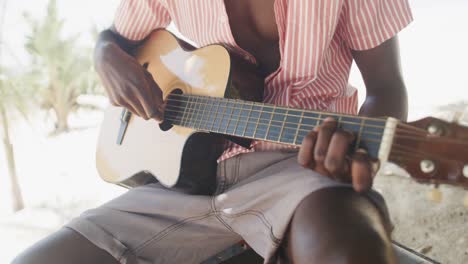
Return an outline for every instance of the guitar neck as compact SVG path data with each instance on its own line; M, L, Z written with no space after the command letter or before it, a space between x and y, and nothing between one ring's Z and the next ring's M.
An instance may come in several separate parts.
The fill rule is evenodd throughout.
M190 95L181 95L173 94L169 96L164 119L175 125L192 128L197 130L278 143L296 146L300 146L305 136L313 129L322 124L327 117L332 117L337 121L340 128L354 132L356 136L354 148L365 148L371 156L377 157L388 119L371 118L333 113L282 107L263 103L244 101L232 99L210 97Z

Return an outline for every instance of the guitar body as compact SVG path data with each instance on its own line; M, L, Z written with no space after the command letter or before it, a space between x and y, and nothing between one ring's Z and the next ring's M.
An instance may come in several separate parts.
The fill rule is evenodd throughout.
M215 133L199 132L193 129L175 125L168 127L153 120L146 121L135 115L130 116L120 144L116 143L123 124L121 118L123 108L111 106L106 112L99 136L96 155L96 163L99 174L105 181L129 187L136 186L157 181L168 187L180 188L187 192L201 194L208 194L214 192L217 160L223 151L224 140L222 136ZM147 68L163 92L164 98L176 90L185 94L189 94L214 97L238 98L250 101L261 101L264 81L256 72L255 66L250 64L220 45L211 45L197 50L164 30L157 30L151 34L142 46L134 54L138 61ZM247 141L239 139L237 143L249 145Z

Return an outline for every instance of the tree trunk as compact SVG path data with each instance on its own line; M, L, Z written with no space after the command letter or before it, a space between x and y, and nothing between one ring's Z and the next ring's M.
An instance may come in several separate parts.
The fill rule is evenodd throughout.
M56 115L56 121L54 134L59 134L63 132L67 132L69 131L68 120L68 111L64 109L53 108Z
M10 177L12 195L13 207L13 211L16 212L24 208L24 204L23 199L17 177L15 163L13 147L10 140L9 133L9 126L5 109L0 105L0 112L4 130L4 137L3 142L4 144L7 161L8 166L8 170Z

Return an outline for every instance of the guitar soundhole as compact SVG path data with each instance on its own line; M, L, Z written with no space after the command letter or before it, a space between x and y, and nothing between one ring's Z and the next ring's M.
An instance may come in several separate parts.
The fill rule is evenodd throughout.
M173 124L178 122L183 119L182 118L182 114L183 112L179 109L182 109L181 104L181 102L177 97L183 93L181 89L174 89L167 98L167 102L166 109L164 115L164 120L160 125L159 123L160 128L162 131L166 131L170 130L173 126Z

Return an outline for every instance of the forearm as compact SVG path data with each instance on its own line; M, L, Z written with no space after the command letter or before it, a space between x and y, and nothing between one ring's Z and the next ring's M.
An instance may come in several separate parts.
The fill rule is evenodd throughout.
M378 117L389 116L394 117L403 121L407 121L408 109L408 100L407 95L406 88L402 80L395 80L382 85L377 89L367 89L373 91L378 91L378 93L373 93L367 94L366 98L364 102L359 111L359 115L365 116Z

